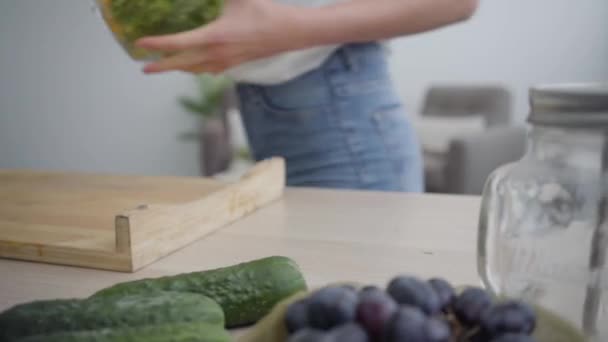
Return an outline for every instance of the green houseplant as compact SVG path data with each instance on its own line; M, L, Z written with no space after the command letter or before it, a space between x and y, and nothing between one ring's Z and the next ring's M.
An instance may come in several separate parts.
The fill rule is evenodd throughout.
M225 94L228 88L232 86L232 84L230 80L222 76L215 76L208 74L202 74L195 77L198 85L198 97L188 97L184 96L179 98L180 104L188 111L204 119L212 119L220 116L219 112L223 109L224 105Z
M204 176L212 176L227 169L231 164L233 157L230 135L230 129L227 118L227 112L236 105L232 93L232 81L222 76L216 76L208 74L196 75L198 90L196 96L183 96L179 98L179 102L184 109L198 117L200 125L199 131L182 134L181 138L185 140L198 140L200 148L200 159L201 169Z

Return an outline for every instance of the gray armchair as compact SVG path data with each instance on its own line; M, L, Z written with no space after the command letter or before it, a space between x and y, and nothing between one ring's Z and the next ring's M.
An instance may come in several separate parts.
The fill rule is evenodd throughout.
M483 128L477 131L465 133L451 137L444 151L440 153L424 151L427 192L434 192L460 194L481 194L485 181L492 171L502 165L519 159L525 151L526 130L525 126L512 124L512 97L510 92L501 85L437 85L429 89L425 97L421 116L435 119L474 116L483 118Z
M502 126L501 127L491 128L484 132L468 136L463 136L455 139L451 142L444 171L445 180L443 192L458 194L471 194L476 195L481 194L487 177L497 168L502 165L519 159L525 151L526 131L524 126Z

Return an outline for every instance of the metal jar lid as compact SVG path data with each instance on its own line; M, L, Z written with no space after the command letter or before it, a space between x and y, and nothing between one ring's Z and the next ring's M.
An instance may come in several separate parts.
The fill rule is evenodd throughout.
M531 88L529 93L531 110L527 121L533 124L570 127L591 128L604 128L608 127L608 82L604 83L577 83L555 84L540 85Z

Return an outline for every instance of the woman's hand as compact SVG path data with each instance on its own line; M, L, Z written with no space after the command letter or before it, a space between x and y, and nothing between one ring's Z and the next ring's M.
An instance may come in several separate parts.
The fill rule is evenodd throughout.
M157 62L146 65L144 72L153 73L179 70L196 73L218 73L242 63L288 51L316 46L387 39L429 31L465 20L472 16L478 5L478 0L357 0L343 1L330 5L312 8L284 5L271 0L227 0L223 15L215 21L201 28L177 34L157 37L146 37L135 43L143 48L162 52L166 57Z
M170 71L175 71L219 73L229 68L248 61L269 56L298 47L294 37L294 30L288 30L295 16L295 7L282 5L270 0L227 0L223 15L213 22L201 28L177 34L143 38L137 41L136 45L142 48L161 52L165 57L158 61L145 65L144 72L149 73L156 73Z

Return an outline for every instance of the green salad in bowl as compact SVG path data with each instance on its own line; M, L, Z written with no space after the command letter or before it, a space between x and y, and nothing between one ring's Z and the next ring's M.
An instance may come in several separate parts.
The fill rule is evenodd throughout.
M132 58L136 60L150 60L159 57L155 53L134 47L135 41L143 37L150 36L170 34L186 31L208 24L221 15L224 5L224 0L95 0L107 25L112 32L114 36Z

